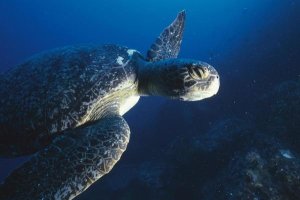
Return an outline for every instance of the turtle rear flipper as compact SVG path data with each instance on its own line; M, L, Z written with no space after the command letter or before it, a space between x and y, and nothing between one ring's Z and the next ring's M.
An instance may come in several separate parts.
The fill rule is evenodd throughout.
M180 11L182 12L178 13L177 18L166 28L163 31L148 51L147 54L147 60L152 61L157 61L172 58L177 58L177 57L179 53L182 40L185 21L185 11Z
M4 182L0 187L0 199L71 199L78 195L90 186L94 182L111 170L114 165L120 158L122 154L125 150L129 141L130 131L126 122L121 116L102 119L86 126L70 131L58 137L46 148L35 154L33 158L14 171Z

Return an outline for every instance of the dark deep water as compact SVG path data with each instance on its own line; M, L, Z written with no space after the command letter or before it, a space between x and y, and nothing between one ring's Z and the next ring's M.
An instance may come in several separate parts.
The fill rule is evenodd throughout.
M53 48L71 44L86 43L102 44L113 43L128 46L144 53L165 26L169 24L180 10L185 9L188 14L180 57L198 59L212 64L219 72L221 79L221 87L217 96L198 102L186 102L172 101L157 97L142 98L139 102L125 117L131 128L131 138L128 148L113 170L76 199L93 199L254 199L300 199L300 43L300 0L227 0L154 1L120 0L116 1L74 0L44 2L35 0L19 1L0 1L0 70L4 71L14 66L33 54ZM0 182L17 166L21 163L23 159L0 159Z

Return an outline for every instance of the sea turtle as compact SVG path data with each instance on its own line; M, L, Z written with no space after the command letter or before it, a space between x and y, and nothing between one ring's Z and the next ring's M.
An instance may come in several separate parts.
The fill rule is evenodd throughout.
M109 172L124 152L129 141L130 133L129 127L122 116L138 102L140 96L158 95L186 101L195 101L210 97L216 94L219 88L219 77L217 71L210 65L203 62L187 59L176 59L181 45L185 19L185 12L181 11L176 18L160 35L151 47L145 59L138 51L115 45L96 46L90 45L70 46L49 51L34 56L22 64L0 75L0 157L12 157L34 154L31 158L7 177L0 187L0 199L71 199L80 194L101 177Z

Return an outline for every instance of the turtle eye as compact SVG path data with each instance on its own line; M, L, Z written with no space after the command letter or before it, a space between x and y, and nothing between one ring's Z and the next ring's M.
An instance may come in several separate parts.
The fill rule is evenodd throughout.
M200 80L204 79L208 77L209 72L207 68L208 67L200 67L192 65L188 67L188 72L191 77L196 80Z
M203 79L208 77L209 75L209 71L207 67L201 67L199 68L203 73L202 77Z

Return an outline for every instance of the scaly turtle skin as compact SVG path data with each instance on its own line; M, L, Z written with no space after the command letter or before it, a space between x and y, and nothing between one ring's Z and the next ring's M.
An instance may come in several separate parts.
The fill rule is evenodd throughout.
M70 46L46 52L33 57L24 63L0 76L0 156L7 157L13 157L35 153L30 160L26 162L7 177L0 187L0 199L72 199L81 193L101 177L110 171L126 149L130 135L129 127L122 116L138 102L140 96L158 95L180 100L193 101L204 99L216 94L219 88L219 77L215 69L207 63L186 59L176 59L180 49L185 19L185 11L179 13L174 22L163 31L149 50L145 59L138 51L115 45L93 46Z

